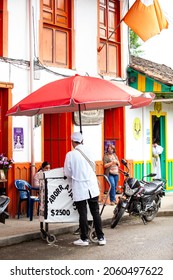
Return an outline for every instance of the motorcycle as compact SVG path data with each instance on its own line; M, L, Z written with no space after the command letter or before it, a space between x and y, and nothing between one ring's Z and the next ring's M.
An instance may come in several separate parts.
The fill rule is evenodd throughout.
M118 202L113 212L113 216L111 222L111 228L115 228L123 216L126 211L129 215L138 216L142 219L143 223L146 224L154 219L157 214L159 209L161 206L161 199L165 194L165 188L166 180L162 179L155 179L154 178L152 182L148 182L143 179L146 177L153 177L157 174L151 173L143 177L141 181L130 177L129 173L130 171L127 164L126 160L122 159L122 164L126 167L126 171L119 168L119 171L126 177L124 181L122 194L119 198Z
M10 201L10 198L8 196L4 195L0 195L0 223L1 223L5 224L5 220L9 217L8 211L7 213L5 210L7 207Z

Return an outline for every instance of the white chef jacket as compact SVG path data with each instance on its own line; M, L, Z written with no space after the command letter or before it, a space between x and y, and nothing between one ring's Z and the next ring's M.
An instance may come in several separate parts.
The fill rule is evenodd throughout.
M76 148L66 154L66 156L64 166L64 174L69 178L71 178L72 182L73 201L79 201L83 200L88 199L91 197L94 197L99 196L99 189L96 175L92 168L88 162L79 151L78 152ZM77 145L77 149L78 148L95 164L95 163L90 153L83 144L81 144Z

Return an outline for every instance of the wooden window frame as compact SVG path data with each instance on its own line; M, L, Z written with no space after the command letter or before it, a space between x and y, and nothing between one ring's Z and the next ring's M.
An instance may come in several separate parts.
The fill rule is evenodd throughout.
M58 12L55 6L59 2L54 0L45 1L49 4L46 8L43 4L45 0L41 0L40 11L40 42L40 59L45 65L50 66L63 68L74 69L74 38L74 24L73 26L74 18L73 14L74 8L74 0L64 0L64 9L68 9L66 15L62 9ZM46 29L52 30L52 38L49 33L49 40L47 39L46 34ZM56 43L58 35L60 38L62 35L62 40L60 40L60 46ZM47 47L47 51L45 50Z
M115 31L115 29L118 25L120 21L120 5L118 0L99 0L98 6L99 12L99 18L98 22L99 26L99 46L98 50L99 60L99 70L100 74L108 74L112 76L120 76L121 72L121 47L120 30L119 26ZM118 14L117 15L113 20L114 20L114 25L113 27L109 20L110 16L109 17L110 13ZM115 50L115 56L114 58L113 51L112 52L114 46ZM102 12L102 19L101 16L101 10Z

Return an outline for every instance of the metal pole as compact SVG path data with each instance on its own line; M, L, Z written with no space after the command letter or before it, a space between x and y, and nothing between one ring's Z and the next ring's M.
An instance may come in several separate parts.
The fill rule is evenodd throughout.
M143 176L147 175L147 171L146 173L147 168L146 153L147 152L146 145L147 145L146 140L146 121L145 123L146 117L146 107L142 107L142 123L143 127L142 132L143 132L142 134L143 140L142 138L143 152L144 168L144 172Z
M79 119L80 131L82 135L82 127L81 114L81 109L80 104L78 104L79 114Z
M32 0L29 0L29 37L30 46L29 44L30 54L30 94L33 90L33 82L34 64L33 47L33 11ZM30 123L31 145L31 186L33 183L33 177L35 173L35 161L34 144L34 123L35 119L36 118L32 117L30 118L29 119Z

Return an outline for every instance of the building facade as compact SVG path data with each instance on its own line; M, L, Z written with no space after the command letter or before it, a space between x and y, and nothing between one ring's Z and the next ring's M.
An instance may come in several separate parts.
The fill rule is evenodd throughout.
M144 167L148 173L152 171L152 140L156 138L160 145L164 148L163 152L160 157L161 161L161 166L162 178L167 179L166 190L171 192L173 189L173 168L172 170L173 152L171 142L173 115L172 111L173 101L173 69L165 65L163 65L138 57L133 57L132 55L128 69L129 85L143 92L154 92L156 96L152 106L147 107L143 109L143 114L138 116L141 123L142 123L141 127L143 131L143 134L137 136L137 142L140 146L141 151L143 151L143 160L139 161L134 159L134 174L136 178L141 178L144 172ZM139 142L141 137L141 143ZM142 150L142 144L144 148Z
M0 0L0 113L0 151L15 161L8 173L6 187L6 193L11 199L8 210L11 216L15 217L17 209L18 194L14 186L14 179L24 179L31 182L33 174L44 160L51 162L51 168L62 167L64 163L65 155L71 148L70 133L79 130L78 119L74 113L48 114L43 116L27 117L6 117L7 110L33 91L50 82L77 74L101 77L110 80L118 80L128 84L127 66L129 62L128 43L128 27L123 23L119 24L122 16L128 9L128 1L110 0L63 0L59 1L51 0ZM85 120L83 131L85 142L93 152L97 167L97 173L103 174L103 158L105 141L114 141L119 159L126 158L129 162L132 174L139 176L150 169L148 163L151 159L151 127L150 112L154 111L154 102L150 107L140 109L120 108L105 110L101 118L96 122L90 117L90 122L87 122L87 115L84 116ZM134 135L134 126L139 126L139 135ZM124 179L120 177L119 185ZM20 140L20 146L15 142Z

